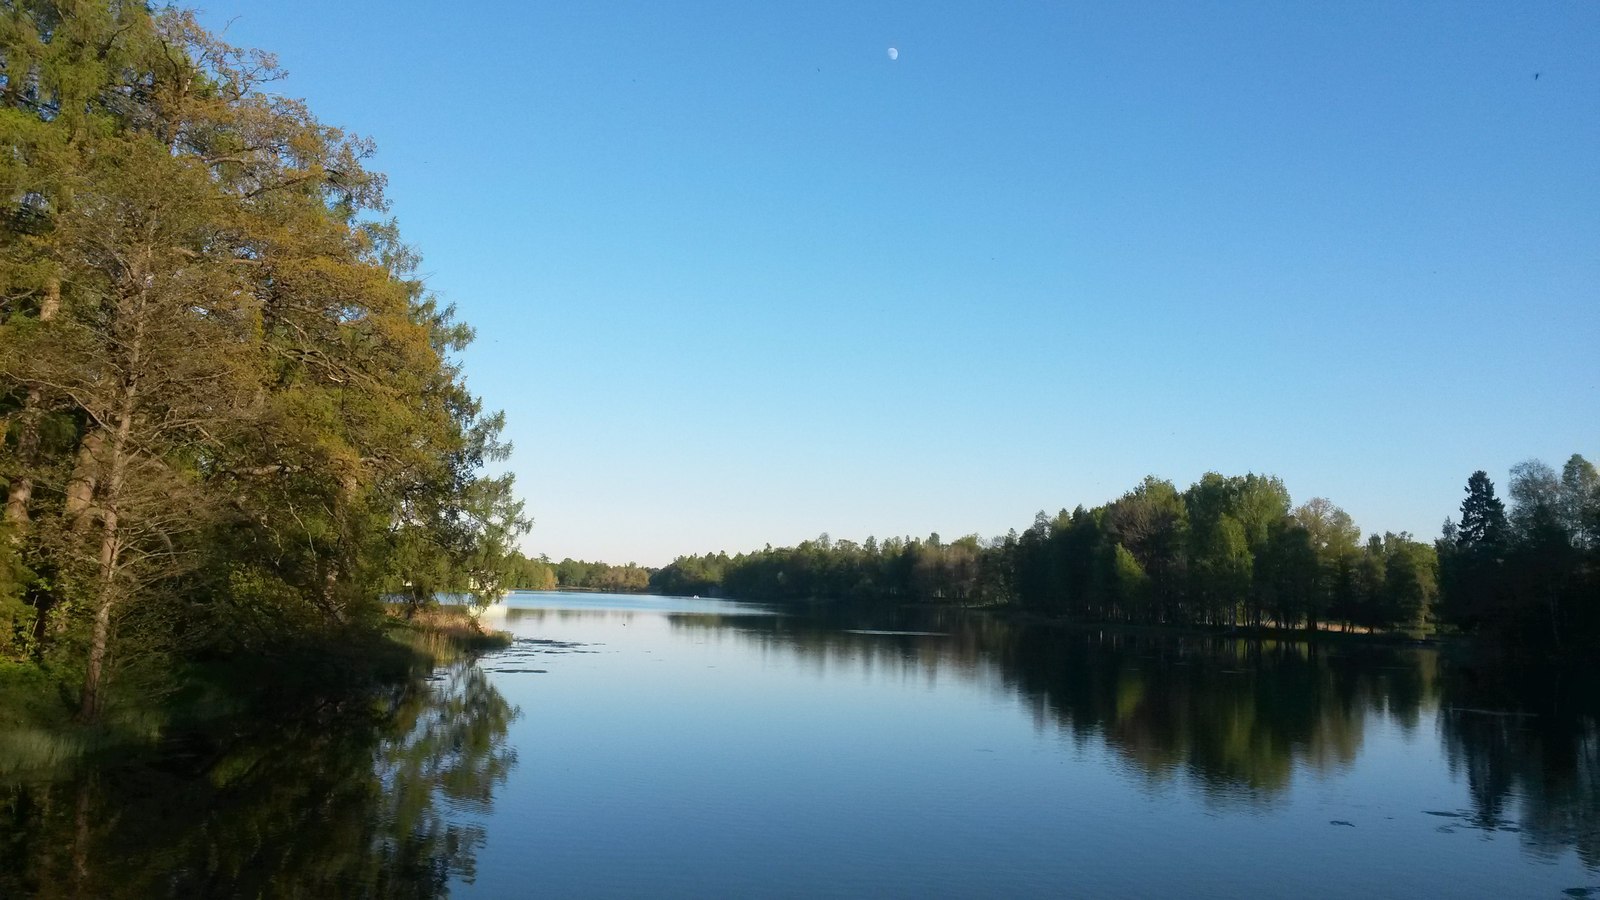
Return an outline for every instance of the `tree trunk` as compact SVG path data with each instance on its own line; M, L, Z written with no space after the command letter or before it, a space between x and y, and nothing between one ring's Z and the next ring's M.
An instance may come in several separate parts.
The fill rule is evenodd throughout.
M117 599L117 577L120 566L121 549L117 503L126 467L125 447L131 416L122 419L112 444L111 455L112 470L108 480L105 508L101 518L103 530L99 555L95 611L88 662L79 716L86 721L94 721L101 711L106 659L109 645L112 611Z
M8 490L5 511L5 520L16 528L15 539L20 541L24 531L30 522L29 507L33 491L33 478L32 467L37 463L39 406L42 400L41 392L35 387L27 392L19 419L17 449L16 454L21 466L20 472L12 481Z
M91 425L80 444L73 470L67 485L64 508L67 520L73 532L82 535L93 522L93 496L100 469L104 442L104 431ZM55 593L41 589L33 599L35 607L35 619L32 630L34 641L42 643L53 634L59 635L66 629L67 621L59 617L52 625L51 612L57 605Z
M5 520L17 527L17 538L31 521L29 509L34 487L33 467L37 465L39 440L38 426L41 415L42 393L37 387L26 393L19 423L17 454L21 467L19 475L12 481L8 492L5 513ZM46 322L53 320L60 306L60 281L53 277L47 280L39 312L39 321Z
M117 599L117 581L121 564L120 503L130 455L129 439L137 407L144 335L144 296L135 299L132 333L128 342L127 375L119 401L108 451L109 470L104 483L101 518L102 532L95 602L95 613L91 635L90 650L79 716L86 721L94 721L102 710L106 660L109 646L112 612Z
M74 530L82 530L90 521L90 513L104 439L103 430L91 426L80 444L73 471L66 488L65 511L69 522Z

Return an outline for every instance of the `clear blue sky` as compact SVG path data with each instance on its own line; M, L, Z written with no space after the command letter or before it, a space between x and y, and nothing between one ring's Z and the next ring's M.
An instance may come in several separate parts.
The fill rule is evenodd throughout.
M1277 473L1299 500L1327 495L1368 531L1409 530L1429 539L1457 508L1468 473L1484 467L1503 489L1508 467L1526 458L1600 457L1600 2L1242 3L637 2L424 3L213 0L203 18L237 43L273 50L292 75L282 86L328 121L375 139L402 230L423 254L430 285L479 329L466 361L472 387L508 414L514 469L536 523L529 551L659 565L680 553L786 544L816 535L995 534L1028 525L1035 510L1105 503L1151 472L1186 485L1205 471Z

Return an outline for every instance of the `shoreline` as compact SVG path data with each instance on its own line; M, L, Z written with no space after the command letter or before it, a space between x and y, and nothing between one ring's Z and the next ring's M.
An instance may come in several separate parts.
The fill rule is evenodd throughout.
M286 644L269 651L191 663L176 672L170 683L155 686L146 694L121 697L105 720L87 724L75 718L68 679L30 667L0 665L0 782L65 777L78 768L157 755L166 747L251 732L308 716L358 716L375 714L374 702L383 707L422 687L433 670L459 660L500 650L512 644L509 632L483 629L460 608L433 607L406 621L398 610L388 610L376 625L313 642Z

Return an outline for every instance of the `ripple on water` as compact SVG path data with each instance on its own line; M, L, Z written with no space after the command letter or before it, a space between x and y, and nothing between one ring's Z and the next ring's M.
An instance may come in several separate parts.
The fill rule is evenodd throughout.
M593 653L600 651L589 648L595 645L549 639L531 638L516 638L512 645L481 660L480 667L486 672L501 674L548 674L548 669L531 667L537 658L556 654Z

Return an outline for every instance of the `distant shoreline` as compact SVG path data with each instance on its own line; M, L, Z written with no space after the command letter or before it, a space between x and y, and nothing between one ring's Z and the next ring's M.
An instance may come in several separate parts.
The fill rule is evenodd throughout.
M516 588L511 589L511 593L552 593L556 592L569 593L627 594L637 595L653 593L647 589L605 588L587 587L558 586L552 589Z

